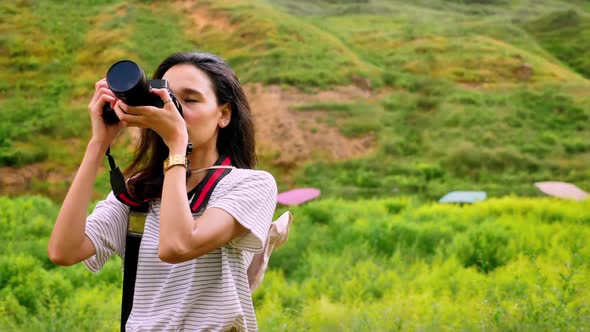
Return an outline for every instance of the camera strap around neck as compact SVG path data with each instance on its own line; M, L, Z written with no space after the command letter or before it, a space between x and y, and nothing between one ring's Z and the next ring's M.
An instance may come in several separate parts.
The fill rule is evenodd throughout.
M193 196L190 203L191 212L194 213L201 214L206 207L213 191L221 179L223 179L226 175L230 173L233 168L230 157L221 156L213 166L206 168L191 170L191 172L198 173L198 172L207 171L205 178L199 182L199 184L188 194Z
M109 162L110 170L110 181L114 196L122 203L130 207L128 231L127 230L124 263L121 313L121 331L125 331L125 326L133 306L133 300L137 270L139 250L143 233L143 229L152 198L142 200L138 200L129 194L123 174L117 166L111 154L109 148L106 153ZM208 172L194 189L189 192L187 198L191 198L189 204L192 213L201 214L203 213L215 188L219 182L235 168L232 164L230 157L225 156L221 156L213 166L199 169L187 170L187 174L203 172Z

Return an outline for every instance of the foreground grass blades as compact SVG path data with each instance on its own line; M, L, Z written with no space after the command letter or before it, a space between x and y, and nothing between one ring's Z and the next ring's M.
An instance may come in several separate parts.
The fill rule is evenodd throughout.
M291 209L296 218L288 243L273 253L264 282L253 295L261 331L483 331L529 331L582 330L590 326L590 295L585 287L590 283L590 202L579 202L511 197L490 200L470 206L460 206L421 202L413 198L348 201L331 199L316 201ZM112 259L99 275L91 275L81 266L57 268L46 259L45 248L57 206L44 197L21 197L16 199L0 198L0 226L3 230L0 241L0 330L21 331L39 330L48 331L117 331L118 325L121 278L121 259Z

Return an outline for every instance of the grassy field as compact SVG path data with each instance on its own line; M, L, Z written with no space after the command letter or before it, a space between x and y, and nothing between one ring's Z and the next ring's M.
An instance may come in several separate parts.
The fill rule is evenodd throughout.
M442 204L422 203L408 196L393 199L374 199L351 201L327 199L291 209L296 218L288 242L273 253L264 282L253 295L261 331L586 331L590 326L590 293L586 290L590 279L590 203L508 197L462 207ZM45 197L22 197L15 199L0 198L0 251L0 331L117 331L121 290L120 258L113 258L98 275L92 275L80 265L68 268L58 268L48 261L45 253L48 236L58 207Z

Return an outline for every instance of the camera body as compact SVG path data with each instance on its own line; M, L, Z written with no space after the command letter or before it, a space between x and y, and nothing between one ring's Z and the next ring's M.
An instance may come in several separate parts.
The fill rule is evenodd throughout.
M154 79L148 80L142 68L136 63L130 60L122 60L113 64L107 72L106 78L109 89L113 92L115 96L130 106L152 106L160 108L164 106L162 99L157 95L150 92L151 88L160 89L164 88L168 89L170 96L178 111L182 115L182 107L178 100L169 88L167 80L161 79ZM108 103L103 106L103 118L106 124L113 124L120 121L115 112Z

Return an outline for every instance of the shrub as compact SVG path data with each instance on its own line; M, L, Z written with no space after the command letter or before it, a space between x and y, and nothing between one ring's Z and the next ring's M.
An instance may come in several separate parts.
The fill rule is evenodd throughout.
M452 245L452 251L466 267L476 267L480 272L488 273L500 266L504 265L509 259L510 255L507 247L509 239L509 235L507 231L495 223L487 222L473 227L463 234L457 236Z

